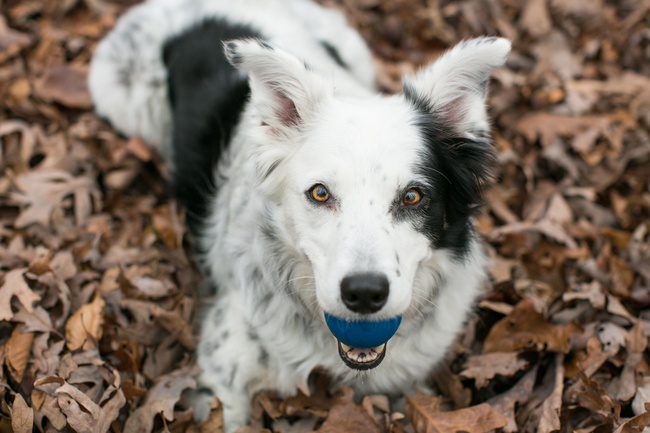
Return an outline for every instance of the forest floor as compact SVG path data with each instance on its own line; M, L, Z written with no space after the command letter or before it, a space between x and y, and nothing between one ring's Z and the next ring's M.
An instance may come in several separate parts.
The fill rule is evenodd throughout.
M300 394L284 400L267 391L254 400L254 421L241 432L502 432L639 432L650 423L650 26L650 0L464 0L322 0L345 11L351 23L362 32L376 56L383 88L399 92L399 76L433 59L462 38L501 34L515 43L507 65L493 74L489 102L499 160L498 182L487 194L487 206L475 222L491 254L490 282L462 336L453 347L447 362L431 376L436 395L410 394L403 414L390 408L386 395L369 396L356 403L349 389L330 395L321 374L311 396ZM217 404L207 426L197 427L183 404L186 392L194 387L197 297L200 277L188 256L183 213L167 195L165 165L137 138L125 139L94 115L85 82L92 51L132 0L6 0L0 3L0 428L0 432L88 432L220 432Z

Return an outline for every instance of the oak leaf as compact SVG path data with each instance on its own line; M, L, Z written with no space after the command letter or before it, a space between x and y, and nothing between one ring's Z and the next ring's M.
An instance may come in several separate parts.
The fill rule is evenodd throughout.
M24 273L28 270L25 268L13 269L5 274L4 282L0 288L0 321L8 321L13 319L14 315L11 308L11 300L13 296L16 296L20 302L29 313L34 313L33 303L42 299L39 295L33 292L24 279Z
M461 431L469 433L485 433L495 429L504 427L508 424L508 420L485 403L453 411L445 412L440 410L440 398L419 393L412 397L406 396L406 411L417 433L455 433Z
M526 298L516 305L512 313L495 324L490 331L485 341L483 353L506 352L528 349L568 353L570 347L568 338L578 333L578 327L572 323L563 326L549 324L544 317L535 310L532 299Z
M21 394L17 393L15 397L11 411L11 425L14 433L30 433L33 431L34 421L34 413L31 407L28 406Z
M69 350L73 351L83 347L83 350L88 350L96 346L96 342L101 339L104 320L104 307L106 302L97 294L92 302L84 305L71 315L65 326L66 344Z

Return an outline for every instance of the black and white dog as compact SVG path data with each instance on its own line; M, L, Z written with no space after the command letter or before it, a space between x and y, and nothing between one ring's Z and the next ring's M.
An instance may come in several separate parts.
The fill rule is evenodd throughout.
M372 58L365 44L340 14L305 0L151 0L130 10L96 49L88 82L97 111L124 134L141 136L167 158L172 170L174 195L185 207L199 262L218 289L216 301L204 318L198 356L202 372L200 382L222 400L227 432L248 421L251 395L262 389L272 389L292 395L316 366L326 369L338 384L347 384L358 392L395 394L422 386L461 328L485 280L485 256L470 219L480 203L482 186L487 182L495 154L490 142L485 102L490 72L504 63L511 43L498 37L464 41L418 73L404 79L403 94L388 96L376 94ZM401 325L389 342L372 348L353 347L336 339L325 324L324 313L345 321L379 321L402 316ZM195 407L197 418L207 417L206 406Z

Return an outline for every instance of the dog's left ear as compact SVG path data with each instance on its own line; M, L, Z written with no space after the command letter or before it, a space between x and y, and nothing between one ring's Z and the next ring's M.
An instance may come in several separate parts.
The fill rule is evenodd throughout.
M233 66L248 73L251 90L251 100L261 117L263 123L270 128L271 133L278 138L290 141L315 111L319 103L331 93L320 77L311 71L296 57L279 48L260 40L249 39L229 41L224 44L225 54Z
M478 38L462 42L446 53L433 63L414 75L405 77L403 85L404 93L407 99L441 119L460 136L475 137L485 136L489 130L488 120L485 103L489 78L492 71L504 64L511 47L511 42L503 38Z

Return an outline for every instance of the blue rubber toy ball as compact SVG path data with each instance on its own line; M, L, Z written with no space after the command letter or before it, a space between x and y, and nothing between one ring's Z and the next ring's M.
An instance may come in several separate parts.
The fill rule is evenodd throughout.
M400 325L402 319L401 316L386 320L380 321L347 321L324 313L325 319L328 326L333 335L341 342L351 347L361 349L366 349L379 346L387 342L395 333Z

